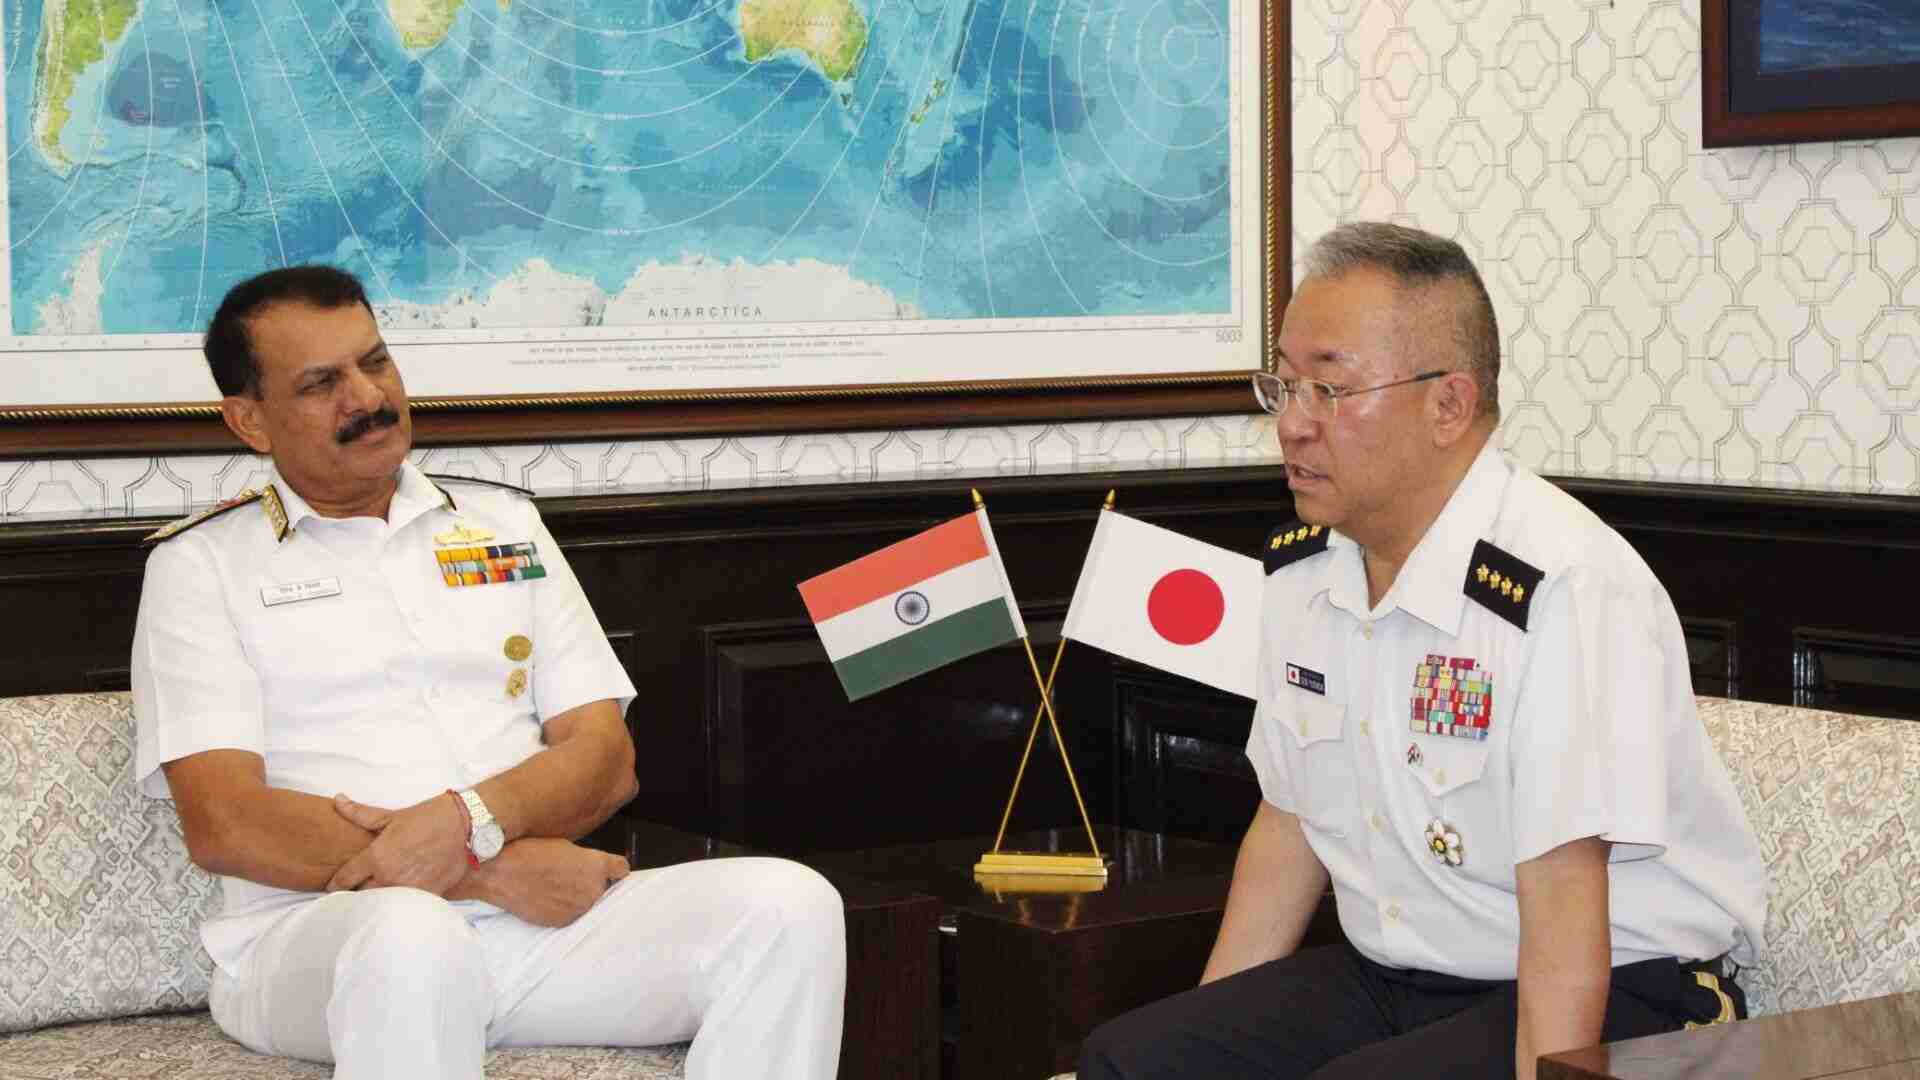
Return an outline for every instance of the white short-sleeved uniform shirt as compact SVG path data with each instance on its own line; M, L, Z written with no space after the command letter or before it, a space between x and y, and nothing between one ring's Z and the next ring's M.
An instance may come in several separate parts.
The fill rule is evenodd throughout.
M1613 965L1659 957L1757 959L1766 911L1766 878L1757 842L1697 714L1680 624L1664 589L1626 541L1570 496L1512 462L1489 442L1378 605L1369 610L1361 548L1336 532L1277 532L1264 594L1260 694L1248 749L1267 803L1297 816L1312 849L1330 873L1344 934L1378 964L1484 979L1515 979L1519 937L1515 866L1573 840L1597 836L1613 843L1609 895ZM1457 839L1457 864L1432 848L1429 830Z
M160 543L148 558L131 663L137 731L136 776L147 795L169 795L161 764L208 750L235 749L262 755L268 785L395 809L484 781L542 750L542 724L560 713L597 700L614 698L623 712L635 693L572 573L530 500L513 491L474 483L437 484L405 463L387 518L321 518L275 474L272 486L286 514L283 528L261 500L224 512ZM318 897L227 877L222 913L202 926L202 938L216 963L237 972L250 941L291 907ZM542 577L449 587L435 550L475 542L489 545L532 544L546 572ZM532 648L523 661L509 655L509 640L519 636Z

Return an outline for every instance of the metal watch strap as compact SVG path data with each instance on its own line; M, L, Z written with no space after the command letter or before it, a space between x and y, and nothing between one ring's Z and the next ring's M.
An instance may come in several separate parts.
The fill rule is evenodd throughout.
M484 862L498 854L499 846L497 841L491 845L493 850L482 853L482 845L475 842L490 831L497 835L500 831L495 818L475 790L468 788L457 792L469 817L468 848L478 862Z
M461 792L454 789L447 789L447 794L453 797L466 825L466 835L464 841L466 858L470 868L477 868L481 863L473 847L472 838L474 824L473 817Z

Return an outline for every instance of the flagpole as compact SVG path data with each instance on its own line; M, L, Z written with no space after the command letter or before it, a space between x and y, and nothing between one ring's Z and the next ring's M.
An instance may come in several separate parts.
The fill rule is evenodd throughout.
M992 850L993 854L1000 851L1003 840L1031 752L1045 712L1037 709L1029 734L1003 814ZM1056 652L1056 671L1059 655L1065 643L1063 638ZM1046 690L1042 689L1042 695L1046 697Z
M1099 858L1100 850L1077 784L1051 702L1051 694L1067 641L1064 633L1058 642L1047 677L1042 682L1029 638L1022 638L1041 696L1041 708L1037 711L1016 773L1016 777L997 832L992 853L999 853L1043 715L1048 719L1060 750L1077 806L1088 834L1093 854ZM1112 510L1115 502L1116 490L1110 489L1103 502L1102 511ZM984 503L976 488L971 492L977 508L984 509Z
M1100 858L1100 850L1084 804L1050 697L1046 687L1041 681L1037 663L1029 641L1023 638L1032 671L1042 690L1042 705L1060 752L1074 797L1088 835L1093 855L1096 859Z

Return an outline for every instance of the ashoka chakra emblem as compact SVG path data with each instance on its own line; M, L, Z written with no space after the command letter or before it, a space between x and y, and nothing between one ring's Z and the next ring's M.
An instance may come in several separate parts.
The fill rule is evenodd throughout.
M930 609L927 599L922 593L915 591L907 591L900 595L895 601L895 614L906 625L917 625L925 621L928 617Z

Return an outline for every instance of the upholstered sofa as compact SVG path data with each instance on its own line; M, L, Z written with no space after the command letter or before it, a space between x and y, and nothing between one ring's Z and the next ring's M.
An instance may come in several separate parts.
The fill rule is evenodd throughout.
M1920 722L1726 700L1702 698L1699 713L1731 774L1767 864L1769 893L1765 956L1758 966L1739 975L1754 1015L1777 1013L1920 989L1920 784Z
M217 1080L330 1077L331 1066L255 1055L224 1036L205 1009L211 965L197 938L196 923L218 896L214 878L190 864L172 804L144 797L132 782L133 727L129 694L99 693L0 699L0 1078L7 1080L102 1080L125 1077L172 1077ZM645 1049L567 1048L498 1051L487 1058L487 1080L663 1080L684 1076L684 1046Z
M215 897L214 880L190 864L171 805L142 797L131 780L132 718L127 694L103 693L0 699L0 1076L8 1080L75 1080L165 1076L230 1080L329 1076L327 1066L254 1055L220 1034L205 1010L210 963L198 944L195 923ZM1765 960L1740 976L1755 1013L1784 1011L1920 988L1920 785L1920 723L1703 697L1700 715L1730 769L1767 861L1771 888ZM684 1047L647 1049L565 1048L497 1052L487 1062L489 1080L652 1080L683 1075Z

